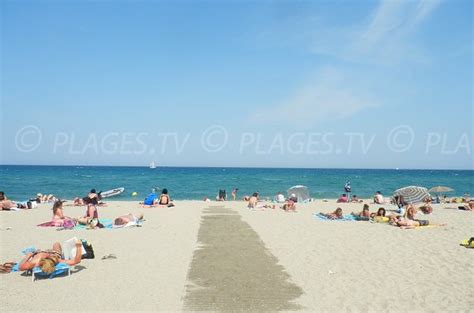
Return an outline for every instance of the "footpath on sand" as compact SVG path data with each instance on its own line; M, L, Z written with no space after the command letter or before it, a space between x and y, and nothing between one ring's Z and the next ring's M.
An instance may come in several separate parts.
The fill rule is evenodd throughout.
M245 222L241 218L238 212L222 207L212 207L204 209L198 236L198 242L199 246L195 251L189 272L184 301L184 309L195 311L263 311L296 310L300 308L293 301L303 294L302 289L291 282L290 277L282 266L278 264L278 259L270 253L256 232Z

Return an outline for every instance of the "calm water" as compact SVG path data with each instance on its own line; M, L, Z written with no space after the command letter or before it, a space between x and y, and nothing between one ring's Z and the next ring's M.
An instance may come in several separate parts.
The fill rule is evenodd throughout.
M173 199L201 199L206 196L214 198L221 187L229 192L235 187L239 187L239 198L258 190L263 197L271 197L279 191L285 191L291 186L299 184L309 186L313 198L335 198L342 192L345 181L351 180L353 193L361 197L371 197L375 191L380 190L383 194L388 195L398 188L410 185L424 186L428 188L439 185L448 186L456 190L452 195L474 194L473 182L474 171L428 170L378 170L356 169L280 169L246 168L185 168L171 167L154 169L134 167L91 167L69 166L0 166L0 190L4 191L11 200L25 200L39 193L51 193L61 198L72 198L76 196L84 196L92 188L103 191L119 187L125 187L125 192L120 196L111 199L120 200L141 200L155 187L168 188ZM139 197L133 198L131 192L137 192Z

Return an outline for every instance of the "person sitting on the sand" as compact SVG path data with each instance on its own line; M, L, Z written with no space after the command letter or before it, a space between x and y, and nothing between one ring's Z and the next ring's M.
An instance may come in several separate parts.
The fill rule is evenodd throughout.
M130 213L127 215L121 216L116 218L113 223L115 226L119 226L126 225L131 222L135 222L137 223L140 221L142 221L144 216L143 213L142 213L137 216L136 216L131 213Z
M248 203L248 208L252 208L255 209L257 205L259 196L258 192L254 192L256 193L253 193L251 197L249 198Z
M378 190L374 196L373 200L375 204L385 204L385 200L381 192L379 191Z
M358 195L353 195L351 201L353 203L360 203L364 201L360 199L356 196Z
M348 203L349 201L349 200L346 194L342 194L337 200L337 203Z
M90 198L86 198L84 199L87 206L85 215L76 219L78 223L83 225L87 225L92 228L102 228L104 227L99 221L97 206L98 205L98 201L96 197L95 197L91 199Z
M168 190L165 188L164 188L159 198L158 203L160 205L169 205L170 203L170 198L168 194Z
M342 219L343 217L343 212L341 208L337 208L334 212L330 213L322 213L322 212L319 214L329 219Z
M54 203L53 208L53 216L52 220L57 225L55 226L60 227L64 225L66 221L71 221L69 222L75 224L74 219L66 216L64 216L63 207L63 201L59 200L58 200Z
M472 199L471 198L467 204L463 206L459 206L458 208L459 210L474 211L474 200Z
M357 213L352 212L351 215L355 216L356 218L360 218L362 220L369 220L370 216L369 206L368 204L364 204L363 209L361 212Z
M22 271L30 270L37 266L40 267L43 272L47 273L51 273L55 270L55 266L59 263L65 263L69 265L75 265L81 262L82 250L82 244L79 240L75 242L76 250L76 254L73 260L67 260L63 259L61 246L59 242L54 243L52 249L43 251L39 250L33 253L28 253L20 263L19 266L19 270Z
M376 213L372 213L371 212L370 217L374 218L372 217L385 217L386 213L386 212L385 208L381 207L380 207Z
M287 211L287 212L291 211L296 212L296 208L297 198L295 194L291 194L289 198L288 198L286 202L283 206L283 210Z

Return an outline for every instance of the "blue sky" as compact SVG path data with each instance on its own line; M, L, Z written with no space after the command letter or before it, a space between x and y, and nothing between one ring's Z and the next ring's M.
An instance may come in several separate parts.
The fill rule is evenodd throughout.
M148 165L152 159L163 166L249 166L284 167L421 168L449 168L472 169L473 121L473 1L414 1L143 1L2 1L1 127L0 164Z

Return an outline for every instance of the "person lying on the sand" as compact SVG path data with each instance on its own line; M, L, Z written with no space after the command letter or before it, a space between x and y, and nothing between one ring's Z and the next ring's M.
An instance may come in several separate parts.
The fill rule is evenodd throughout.
M334 212L330 213L324 213L320 212L320 216L321 215L329 219L342 219L343 217L343 212L341 208L337 208Z
M430 226L444 226L447 224L433 224L428 220L419 220L417 219L411 220L407 218L401 218L393 225L399 227L403 229L412 229L417 227Z
M3 210L8 211L12 209L30 209L32 208L31 203L31 201L30 201L19 203L9 200L6 196L3 191L0 191L0 210Z
M370 217L369 205L368 204L364 204L363 209L361 212L357 213L352 212L351 215L358 217L365 218L368 220Z
M39 250L33 253L28 253L20 263L19 266L19 270L22 271L30 270L35 267L39 266L43 272L47 273L51 273L55 270L55 266L59 263L65 263L69 265L75 265L81 262L82 250L82 244L79 240L75 242L76 250L76 254L73 260L67 260L63 259L61 246L59 242L54 243L51 250Z
M43 203L52 202L56 201L58 199L53 195L52 194L46 195L46 194L44 195L40 193L39 192L36 196L35 200L39 203Z
M75 206L84 206L85 204L83 198L77 197L75 199L74 197L73 204Z
M457 208L461 210L474 211L474 201L472 198L467 204L463 206L460 206Z
M137 222L142 221L144 216L143 213L142 213L137 216L136 216L131 213L130 213L127 215L121 216L116 218L114 221L114 225L119 226L126 225L131 222Z
M416 207L413 205L409 205L407 208L406 212L405 217L398 217L393 221L392 225L400 227L400 228L409 229L418 227L431 225L432 226L444 226L447 224L430 224L429 220L420 220L415 218L416 212Z
M361 203L364 201L360 199L356 196L358 195L353 195L351 201L353 203Z
M431 205L430 204L427 204L420 206L419 209L422 213L427 214L431 214L433 211L433 209Z

